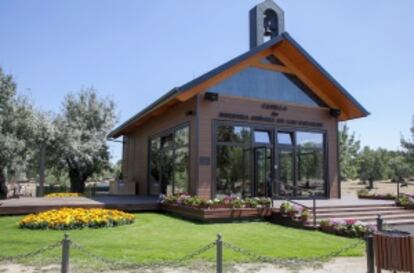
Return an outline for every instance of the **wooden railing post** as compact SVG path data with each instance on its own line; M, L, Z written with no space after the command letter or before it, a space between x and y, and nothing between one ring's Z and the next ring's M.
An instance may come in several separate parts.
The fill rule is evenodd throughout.
M222 238L221 234L217 234L216 245L216 272L218 273L222 273L223 271L223 265L222 267L223 261L223 247Z
M61 273L69 273L69 258L70 244L71 242L67 233L64 234L64 238L62 241L62 254L61 269Z
M381 215L382 214L378 214L376 221L377 221L377 231L381 232L382 230L383 232L383 219Z
M374 248L373 237L371 234L367 234L365 237L366 244L366 248L367 266L367 272L370 273L374 273L375 271L374 263L375 265L374 258Z

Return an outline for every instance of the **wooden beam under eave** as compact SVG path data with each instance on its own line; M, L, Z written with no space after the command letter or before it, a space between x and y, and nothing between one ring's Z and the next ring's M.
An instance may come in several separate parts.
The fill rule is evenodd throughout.
M166 111L175 105L180 102L177 99L173 98L168 101L164 102L163 104L159 106L155 109L139 118L138 120L133 123L132 123L123 129L118 133L119 135L132 132L133 131L141 125L146 122L153 118L161 115Z
M288 58L285 53L280 50L279 46L276 46L274 50L273 54L287 66L292 72L294 74L304 83L324 102L330 107L333 108L340 109L338 105L328 97L320 87L315 83L297 66Z
M223 71L215 76L186 91L185 91L176 97L179 100L183 102L186 101L195 95L204 91L212 87L220 82L241 71L249 66L253 66L259 59L266 57L271 54L272 54L273 50L272 48L268 48L258 53L257 54L246 59L234 65L228 69Z
M289 68L285 66L272 64L262 63L259 61L260 62L256 62L251 66L254 67L259 68L272 71L293 74L292 70Z

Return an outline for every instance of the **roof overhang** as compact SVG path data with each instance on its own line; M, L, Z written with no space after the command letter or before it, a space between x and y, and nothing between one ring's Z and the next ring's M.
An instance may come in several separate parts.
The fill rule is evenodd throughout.
M343 121L367 116L370 113L361 105L326 71L286 32L265 43L237 57L178 88L173 89L111 132L108 137L115 138L127 134L152 118L163 113L178 103L186 101L229 77L250 66L258 62L263 58L271 54L275 55L279 59L319 97L329 108L342 110L338 120Z

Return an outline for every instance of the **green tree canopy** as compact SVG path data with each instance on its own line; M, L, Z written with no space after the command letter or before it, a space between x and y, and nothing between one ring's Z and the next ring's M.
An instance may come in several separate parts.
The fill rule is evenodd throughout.
M340 163L341 179L347 180L348 179L353 179L357 178L358 174L358 158L360 147L360 141L356 139L354 131L351 133L347 124L345 123L340 126L339 133L339 159Z

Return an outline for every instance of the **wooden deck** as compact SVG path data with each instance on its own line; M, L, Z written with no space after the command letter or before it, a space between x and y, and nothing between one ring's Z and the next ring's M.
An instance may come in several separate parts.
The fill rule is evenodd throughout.
M98 196L94 197L83 197L61 198L24 198L16 199L0 200L0 215L15 215L39 212L51 209L56 209L65 207L78 208L78 207L85 208L105 208L118 209L131 212L140 211L154 211L159 210L159 201L157 197L139 196Z

